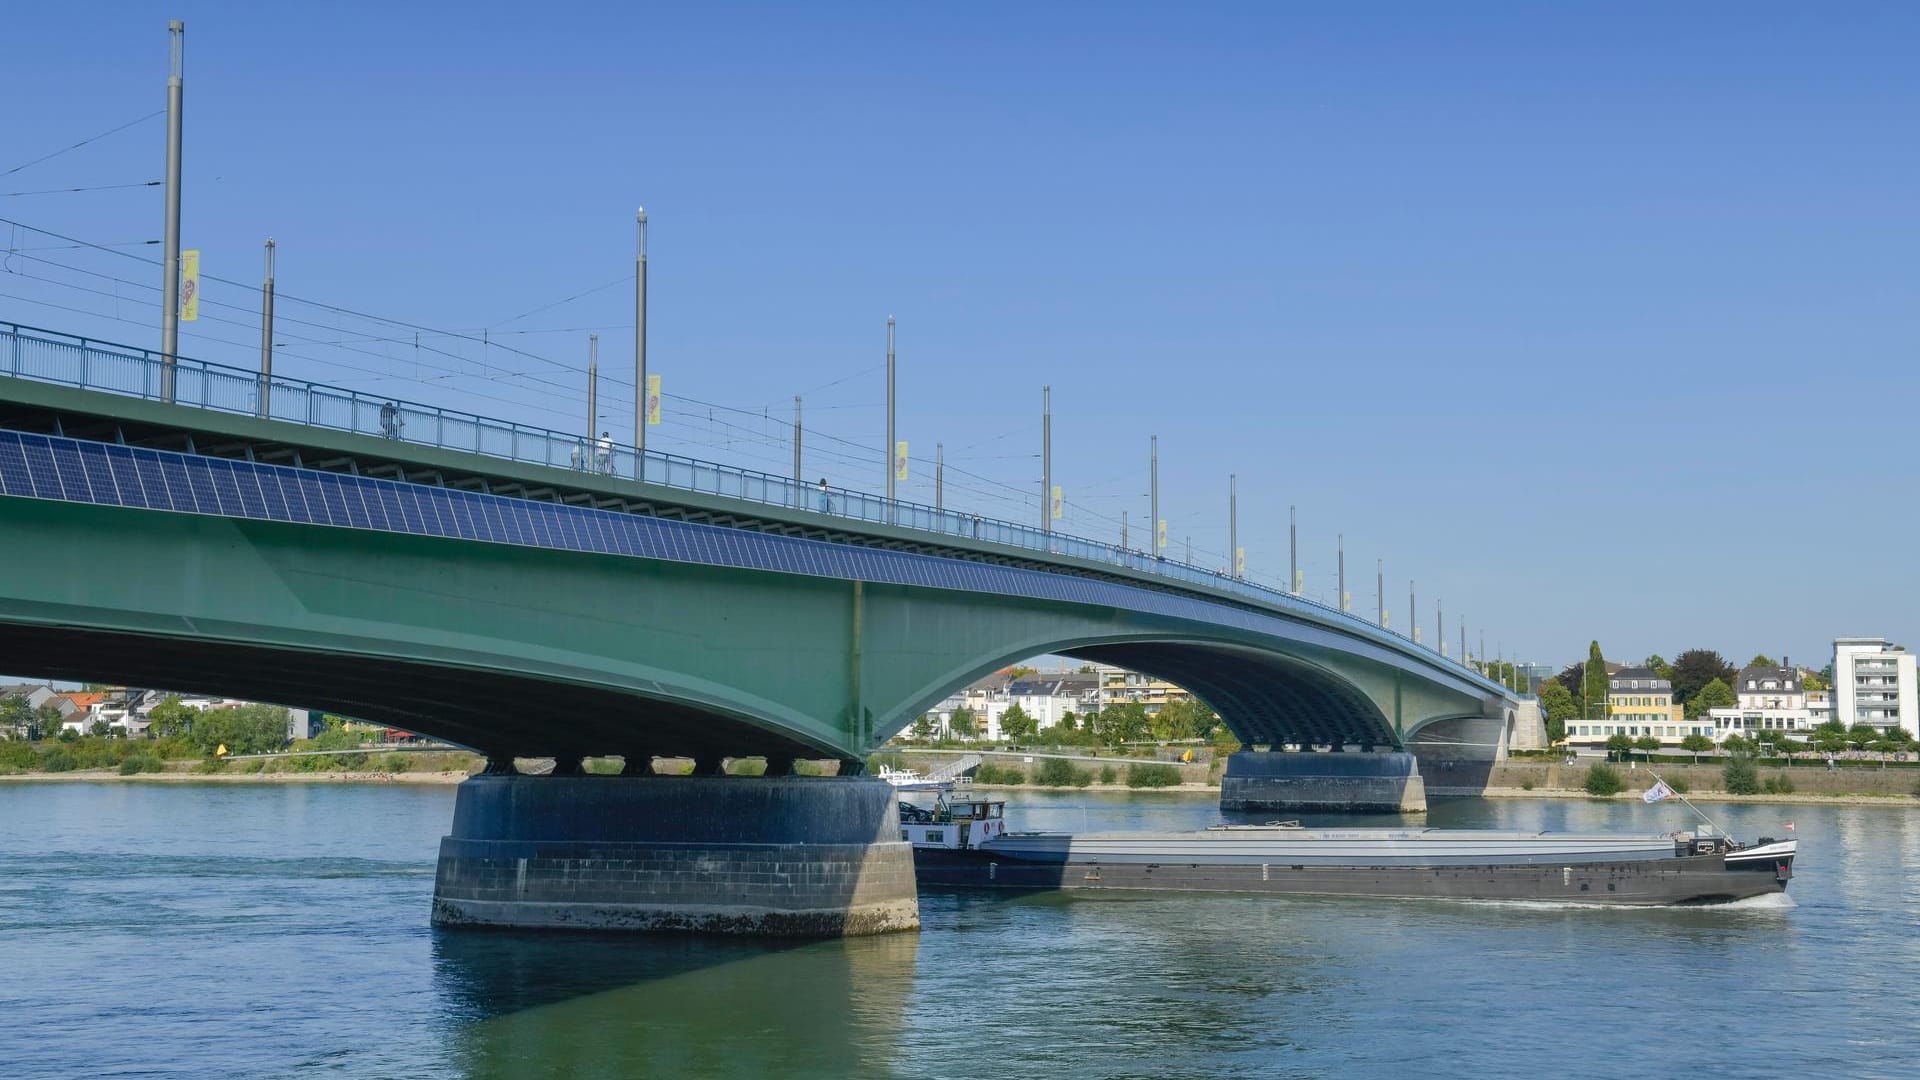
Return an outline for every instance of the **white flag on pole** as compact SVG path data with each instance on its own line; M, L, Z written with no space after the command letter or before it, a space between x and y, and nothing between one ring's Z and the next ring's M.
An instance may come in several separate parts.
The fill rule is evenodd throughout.
M1643 800L1647 803L1654 803L1672 796L1676 793L1663 781L1656 781L1656 784L1643 793Z

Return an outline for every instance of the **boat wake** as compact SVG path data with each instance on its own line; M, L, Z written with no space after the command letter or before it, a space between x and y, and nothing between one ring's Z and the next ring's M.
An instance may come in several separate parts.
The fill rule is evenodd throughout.
M1626 905L1600 905L1570 901L1546 900L1435 897L1425 898L1444 903L1528 910L1551 911L1580 910L1590 912L1601 910L1618 913L1691 911L1758 912L1786 912L1798 906L1793 898L1784 891L1712 904L1685 903Z

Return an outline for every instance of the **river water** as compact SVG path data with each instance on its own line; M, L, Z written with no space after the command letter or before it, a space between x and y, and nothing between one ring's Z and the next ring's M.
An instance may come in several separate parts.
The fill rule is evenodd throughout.
M1161 1077L1914 1076L1920 975L1920 812L1891 807L1704 806L1746 839L1794 821L1804 849L1790 897L1715 909L1615 911L1529 905L1172 895L1118 899L933 894L922 897L922 934L794 945L684 938L562 937L430 930L427 923L437 841L451 819L452 788L407 786L0 783L0 1075L740 1077ZM1685 826L1685 808L1670 804L1457 800L1434 805L1432 825L1655 832ZM1011 793L1012 828L1189 828L1219 819L1212 801L1187 796Z

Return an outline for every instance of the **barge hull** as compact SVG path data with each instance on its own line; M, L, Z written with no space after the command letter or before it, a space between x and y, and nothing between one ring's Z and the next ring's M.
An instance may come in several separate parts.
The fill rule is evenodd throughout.
M1234 865L1193 863L1035 862L1005 858L986 851L916 849L916 876L921 886L1026 890L1099 890L1200 892L1525 901L1621 906L1656 906L1724 903L1786 890L1791 862L1751 861L1730 865L1723 855L1558 865L1323 866L1271 863Z

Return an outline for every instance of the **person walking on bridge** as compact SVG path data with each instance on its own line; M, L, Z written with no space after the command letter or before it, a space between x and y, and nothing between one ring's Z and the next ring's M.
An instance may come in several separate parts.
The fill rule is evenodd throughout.
M401 437L401 431L404 425L404 420L397 405L394 401L389 401L382 406L380 412L380 422L383 436L392 439L397 439Z
M610 475L612 471L613 444L609 432L603 430L596 446L596 469L601 473Z
M819 482L818 509L823 513L832 513L832 504L828 482L823 477Z

